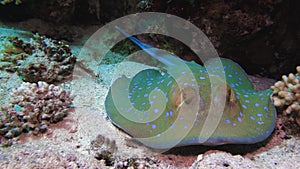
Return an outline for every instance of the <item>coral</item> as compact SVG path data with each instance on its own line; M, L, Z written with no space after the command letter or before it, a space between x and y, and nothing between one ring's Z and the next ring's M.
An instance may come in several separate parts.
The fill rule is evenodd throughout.
M17 37L10 37L9 40L12 44L6 44L5 48L1 52L3 56L0 59L1 63L0 68L9 71L13 72L17 71L20 76L24 81L29 82L33 82L44 81L50 83L58 82L67 78L72 72L76 61L76 57L71 53L69 46L62 42L50 39L43 36L35 35L29 42L25 42Z
M111 140L99 134L96 138L96 139L91 142L91 149L94 153L95 158L99 160L104 160L105 165L109 166L113 166L115 159L115 158L113 154L117 151L117 148L115 140Z
M290 115L295 118L295 120L300 127L300 66L297 66L296 70L298 70L296 74L291 73L287 76L285 75L282 76L282 81L279 81L274 84L275 85L270 87L273 91L273 95L274 105L279 108L283 110L284 115Z
M35 48L28 43L24 43L24 41L16 37L3 37L1 38L5 38L5 42L2 44L3 48L0 52L1 55L0 60L0 68L1 70L5 70L9 72L16 72L18 68L22 61L23 63L25 59L31 55L33 50Z
M9 139L17 136L25 132L33 131L33 134L37 135L38 133L42 133L46 131L50 123L55 123L62 120L68 113L71 104L73 100L73 96L70 95L70 93L52 84L49 85L48 83L40 81L36 83L23 82L18 88L14 89L11 95L12 99L10 103L5 106L3 106L0 112L0 135L4 136L4 137Z
M1 0L0 2L2 5L6 5L6 4L14 2L15 5L17 5L21 4L24 0Z

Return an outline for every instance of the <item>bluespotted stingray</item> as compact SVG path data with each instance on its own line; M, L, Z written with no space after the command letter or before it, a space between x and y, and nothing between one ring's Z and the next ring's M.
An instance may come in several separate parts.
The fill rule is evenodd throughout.
M107 95L105 102L106 113L113 124L127 133L135 139L147 146L156 149L166 149L174 147L190 145L251 144L265 140L274 130L276 118L276 111L270 98L271 90L258 91L254 89L251 82L242 68L236 63L228 59L222 58L214 58L209 60L205 63L205 67L193 62L184 61L179 58L167 53L162 52L158 49L148 45L129 35L117 26L116 28L148 54L157 59L167 66L163 72L158 69L148 69L140 71L133 78L128 78L124 76L114 81Z

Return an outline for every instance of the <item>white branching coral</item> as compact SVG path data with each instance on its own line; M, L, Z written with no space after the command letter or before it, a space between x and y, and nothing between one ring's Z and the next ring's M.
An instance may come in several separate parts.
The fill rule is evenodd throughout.
M279 81L274 84L275 85L270 87L273 91L273 95L274 105L279 108L283 109L285 111L283 111L285 115L291 115L296 118L295 119L298 125L300 126L300 66L296 67L297 72L296 74L290 73L288 76L284 75L282 77L282 81Z
M70 93L53 84L49 84L45 82L40 81L35 83L24 82L16 89L12 92L12 101L7 105L2 107L2 109L0 112L0 135L9 138L15 137L19 135L23 132L33 131L33 134L37 134L41 132L45 132L47 128L50 123L55 123L61 120L68 114L73 98Z

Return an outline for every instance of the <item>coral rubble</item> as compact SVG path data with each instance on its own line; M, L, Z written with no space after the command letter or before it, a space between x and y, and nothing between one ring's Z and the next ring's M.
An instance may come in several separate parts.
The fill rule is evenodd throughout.
M11 44L4 44L5 46L1 52L0 59L1 62L0 69L4 69L8 71L13 72L17 71L22 80L28 82L33 82L44 81L48 83L60 82L68 77L72 72L76 61L76 57L71 53L69 46L62 42L50 39L43 36L35 35L29 42L25 42L17 37L13 37L7 38Z
M275 85L270 87L273 91L273 95L274 105L279 108L285 110L283 111L284 115L288 115L294 117L295 120L300 127L300 66L296 67L297 73L295 74L291 73L287 76L285 75L282 76L282 81L279 81L274 84Z
M17 88L13 90L12 94L12 101L7 105L3 106L0 112L0 135L5 137L9 139L17 136L25 132L33 131L33 134L37 135L38 133L42 133L46 131L49 124L51 123L55 123L63 119L68 113L72 102L74 98L70 94L70 93L64 90L59 87L52 84L49 85L48 83L39 81L40 82L34 83L24 82Z
M93 151L95 155L94 155L96 159L100 160L104 160L104 162L107 166L111 166L113 165L115 160L115 156L112 155L117 151L117 148L115 140L111 140L101 135L98 135L95 140L94 139L91 143L91 147L92 153Z

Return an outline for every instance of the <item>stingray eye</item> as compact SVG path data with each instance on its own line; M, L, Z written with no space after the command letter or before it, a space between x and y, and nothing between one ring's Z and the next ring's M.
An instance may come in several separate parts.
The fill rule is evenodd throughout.
M182 105L183 100L184 102L183 98L183 94L182 90L177 93L175 94L177 94L175 102L175 105L179 107L181 105Z
M227 89L226 94L226 102L229 103L230 101L232 92L230 87L227 85L226 91Z
M237 102L237 100L234 92L232 88L228 85L227 86L227 91L226 98L226 102L230 104L231 105L238 103Z

